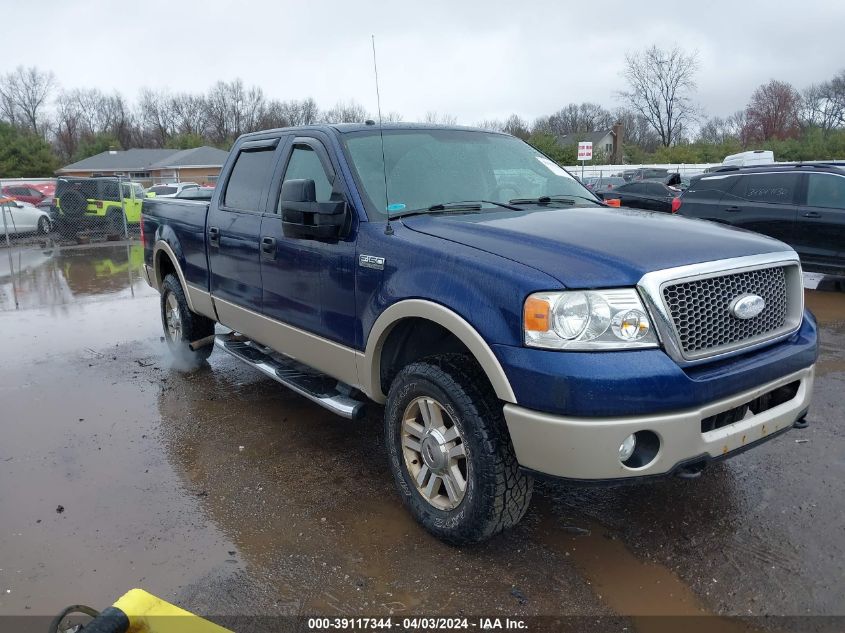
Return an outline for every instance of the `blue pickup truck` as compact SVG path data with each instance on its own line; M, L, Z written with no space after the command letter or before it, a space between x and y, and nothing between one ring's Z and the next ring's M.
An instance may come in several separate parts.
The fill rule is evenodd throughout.
M477 542L517 523L527 510L535 477L617 484L672 475L694 478L710 463L739 453L806 421L817 355L817 327L804 305L801 268L796 252L777 240L708 222L631 209L608 208L561 167L529 145L509 135L465 128L415 125L374 125L370 123L281 129L245 135L235 142L210 202L146 199L141 222L147 281L161 293L161 316L166 339L174 355L187 366L203 362L216 346L338 415L357 420L371 401L384 406L384 434L390 466L403 502L421 524L448 543Z

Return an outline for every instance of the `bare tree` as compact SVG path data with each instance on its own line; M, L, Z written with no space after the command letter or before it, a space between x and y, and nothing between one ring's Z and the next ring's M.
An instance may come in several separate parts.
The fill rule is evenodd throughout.
M527 122L516 114L511 114L505 122L503 127L503 131L524 140L528 139L530 135L530 130Z
M54 76L52 72L43 72L34 67L27 68L19 66L12 72L7 74L0 79L0 112L6 120L13 124L23 125L36 133L43 133L44 111L49 97L55 86Z
M323 120L327 123L362 123L370 118L366 108L353 100L348 102L339 101L334 107L324 113Z
M218 81L210 90L206 99L207 108L208 132L213 141L220 144L229 143L241 134L254 131L260 128L260 123L265 114L266 102L262 89L255 86L247 88L239 78L229 82Z
M182 93L170 97L168 107L171 113L172 123L174 133L184 135L203 135L206 131L208 117L207 112L208 108L205 98L201 95Z
M475 127L487 130L501 132L505 130L506 122L501 120L495 119L486 119L476 123Z
M739 138L739 131L732 123L730 118L712 117L704 122L699 129L696 140L706 143L713 144L722 144L729 140Z
M698 117L698 109L690 96L696 89L695 75L699 67L697 52L687 54L677 46L669 50L663 50L654 45L644 51L626 54L626 68L623 75L628 84L628 90L619 93L629 106L646 120L659 137L661 144L668 147L673 144L680 135L680 131L690 125Z
M751 141L761 141L771 139L781 139L797 137L800 131L799 108L801 101L800 93L790 84L773 79L767 83L760 86L755 90L746 108L746 121L743 136Z
M826 132L845 125L845 69L830 81L811 85L802 92L799 115L803 125L817 127Z
M427 111L423 119L423 122L432 124L451 125L455 125L457 122L457 117L447 113L440 113L436 111Z
M170 108L171 97L168 93L161 91L154 91L144 87L140 93L137 107L138 117L144 132L144 145L155 147L164 147L174 133L174 128L172 112Z
M301 100L296 100L284 101L280 105L282 115L286 118L291 126L309 125L317 123L321 117L320 112L315 100L311 97Z
M654 151L661 143L659 138L647 119L643 115L633 110L626 108L618 108L614 113L613 118L622 124L624 132L624 143L637 146L648 152Z

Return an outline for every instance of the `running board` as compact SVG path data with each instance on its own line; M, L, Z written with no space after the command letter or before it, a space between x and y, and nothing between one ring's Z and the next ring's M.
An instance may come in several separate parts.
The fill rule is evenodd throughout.
M215 336L215 342L219 348L242 361L250 365L292 390L338 415L350 419L359 419L364 416L365 402L352 396L352 389L346 385L301 363L276 353L269 349L236 333Z

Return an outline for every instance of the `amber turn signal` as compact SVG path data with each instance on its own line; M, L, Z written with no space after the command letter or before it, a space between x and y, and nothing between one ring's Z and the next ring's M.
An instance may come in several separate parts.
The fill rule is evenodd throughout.
M607 199L604 201L606 206L613 207L620 207L621 205L621 200L619 199Z
M524 329L527 331L548 332L550 328L550 307L548 302L534 297L529 297L526 301L524 307Z

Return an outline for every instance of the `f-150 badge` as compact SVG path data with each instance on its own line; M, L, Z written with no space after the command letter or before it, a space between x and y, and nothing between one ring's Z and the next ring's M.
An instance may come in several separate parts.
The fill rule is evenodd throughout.
M379 257L370 255L360 254L359 257L359 265L363 267L368 268L379 270L384 270L385 258L383 257Z

